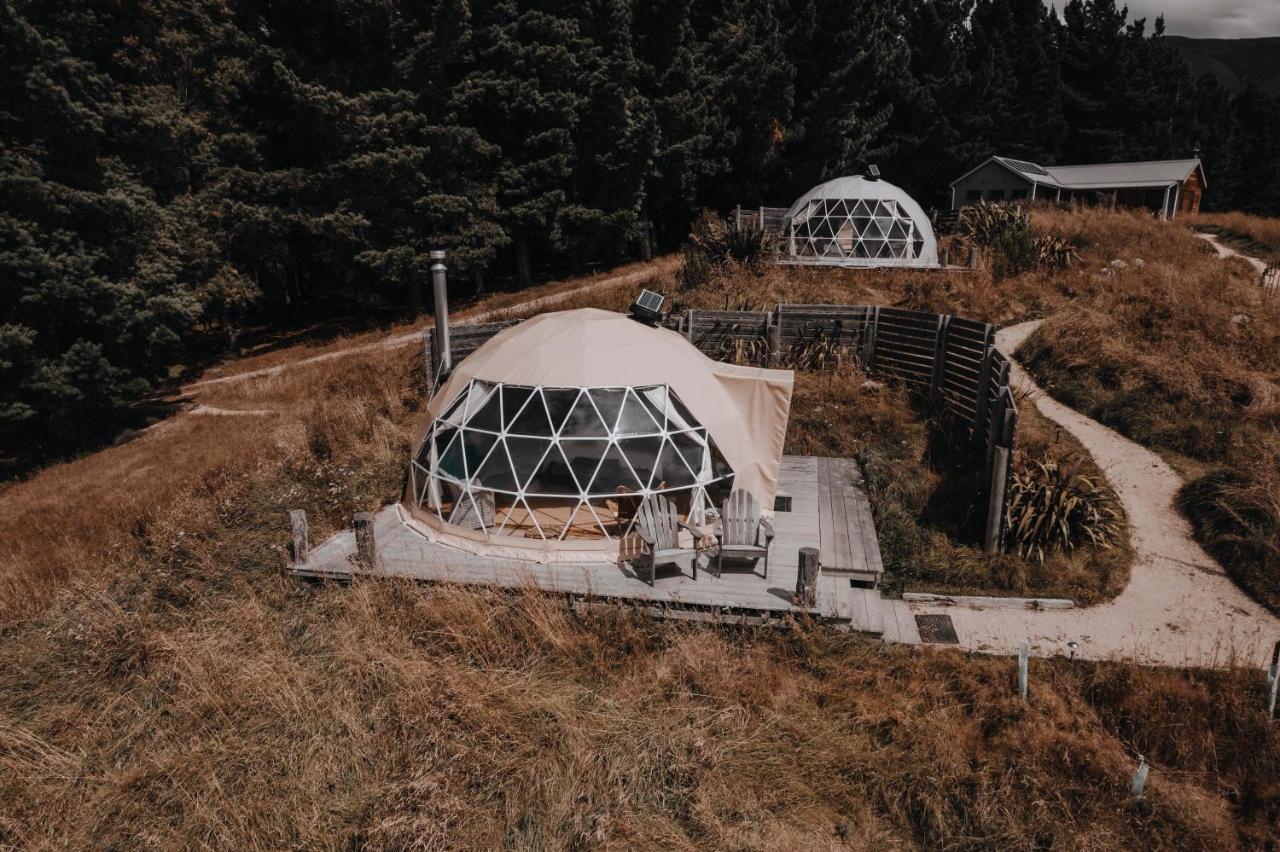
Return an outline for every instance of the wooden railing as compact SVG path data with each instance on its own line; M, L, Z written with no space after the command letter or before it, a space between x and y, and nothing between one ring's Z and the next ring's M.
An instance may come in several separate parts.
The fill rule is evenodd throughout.
M878 306L779 304L773 311L722 311L690 309L667 323L709 356L718 360L765 365L788 364L802 368L821 368L851 357L868 374L905 386L945 412L964 431L973 448L972 465L981 471L987 507L984 544L989 553L1003 548L1007 497L1017 417L1016 405L1010 387L1010 361L994 347L994 326L949 315ZM454 364L515 321L456 326L450 332ZM432 329L424 330L424 350L430 375L437 379Z
M748 225L753 225L767 233L780 233L783 221L788 208L763 207L745 207L738 205L733 212L734 219L739 229Z

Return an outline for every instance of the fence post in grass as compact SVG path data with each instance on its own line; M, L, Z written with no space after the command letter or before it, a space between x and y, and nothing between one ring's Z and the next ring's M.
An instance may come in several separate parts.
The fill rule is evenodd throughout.
M970 245L969 247L968 264L969 268L977 268L978 262L978 257L976 245Z
M1005 495L1010 452L1007 447L998 446L994 449L989 488L988 509L984 541L984 549L987 554L994 554L1000 552L1002 534Z
M1140 760L1139 765L1133 777L1131 785L1131 796L1136 799L1140 799L1143 795L1149 772L1149 766L1145 760L1145 756L1139 755Z
M876 356L877 336L880 312L879 306L875 306L869 309L864 330L863 347L863 369L869 373L873 370Z
M780 307L770 315L766 315L770 366L776 366L780 357L781 347L781 332L782 312Z
M1029 651L1028 642L1024 641L1019 645L1018 658L1017 683L1019 696L1024 702L1027 700L1028 686L1028 657Z
M942 250L941 261L941 265L944 269L949 266L949 246L944 246Z
M976 400L974 424L974 435L978 436L986 423L988 414L991 395L990 385L994 348L994 327L988 323L984 331L983 344L983 357L979 371L978 390Z
M938 315L935 330L935 339L933 349L933 366L930 385L930 398L935 402L939 401L942 393L946 367L946 353L949 328L952 319L951 315Z
M374 533L374 514L369 512L355 513L353 520L356 542L356 559L370 567L376 566L376 541Z
M694 338L694 318L695 312L693 308L688 308L685 315L686 327L686 336L689 341L692 342Z
M292 537L292 546L293 564L298 565L305 564L309 557L309 538L306 514L305 509L290 510L290 518Z
M816 607L816 591L818 578L820 571L819 552L817 548L809 547L802 547L799 551L799 566L795 594L796 601L799 606L810 608Z

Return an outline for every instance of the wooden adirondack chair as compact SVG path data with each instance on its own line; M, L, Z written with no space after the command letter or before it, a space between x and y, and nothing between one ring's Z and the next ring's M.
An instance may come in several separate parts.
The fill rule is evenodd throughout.
M749 491L735 488L721 507L721 516L715 530L718 546L715 558L715 574L720 577L723 558L762 560L763 576L767 578L769 552L774 533L772 526L768 519L763 517L755 497Z
M679 558L687 556L691 558L693 580L697 580L697 568L698 542L703 533L680 521L675 505L668 499L660 495L651 495L643 500L637 512L635 530L644 547L637 569L647 568L649 585L654 586L657 564L675 563ZM693 539L693 547L681 547L678 538L681 529L691 532Z

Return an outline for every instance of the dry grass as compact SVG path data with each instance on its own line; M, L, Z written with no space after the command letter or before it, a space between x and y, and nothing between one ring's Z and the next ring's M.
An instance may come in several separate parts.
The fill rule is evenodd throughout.
M1275 843L1280 817L1280 734L1259 712L1257 672L1173 672L1100 664L1034 661L1030 704L1014 699L1010 661L952 652L890 648L798 624L789 632L734 631L656 623L616 610L572 612L550 597L380 582L312 586L283 576L288 508L307 506L316 539L399 493L407 444L425 391L416 349L374 352L202 391L201 402L229 409L272 409L268 417L186 417L125 445L47 470L0 493L0 847L29 848L939 848L1243 848ZM880 499L908 500L929 494L926 424L888 390L822 376L802 376L790 451L882 455ZM1137 751L1156 765L1143 803L1126 795Z
M1280 262L1280 219L1259 216L1238 212L1223 213L1202 213L1188 221L1192 228L1218 234L1245 253L1274 262Z
M1103 265L1111 246L1089 247L1079 275L1092 279L1078 286L1089 295L1059 309L1025 345L1021 357L1043 386L1055 396L1143 444L1168 454L1191 478L1181 503L1201 541L1243 588L1274 611L1280 611L1280 436L1280 305L1261 290L1254 274L1242 261L1216 259L1187 229L1162 223L1142 222L1132 244L1147 246L1145 263L1118 268Z

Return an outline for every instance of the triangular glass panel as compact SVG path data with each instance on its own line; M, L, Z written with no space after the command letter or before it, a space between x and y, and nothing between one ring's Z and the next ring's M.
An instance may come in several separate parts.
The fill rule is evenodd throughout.
M507 429L509 429L531 397L534 389L526 387L504 385L501 389L503 417L503 421Z
M548 439L531 438L515 436L509 436L505 439L518 485L523 489L530 478L540 465L545 454L551 443Z
M579 389L573 388L543 388L542 392L548 411L553 430L559 431L574 408L575 403L580 393Z
M618 442L636 475L645 487L657 487L653 480L653 475L657 465L658 456L663 442L660 436L624 438Z
M525 487L526 493L545 495L578 495L581 490L559 446L553 443L534 474Z
M876 258L893 258L893 253L891 244L886 241L879 243Z
M700 476L702 472L703 460L705 456L705 438L700 436L697 432L680 432L671 434L670 439L683 458L687 465L694 474Z
M709 440L712 463L712 476L716 478L720 478L734 475L734 471L725 460L716 446L713 440Z
M853 211L854 215L861 216L870 215L871 211L869 209L865 200L860 198L854 206Z
M665 386L656 386L656 387L636 389L636 396L644 405L646 409L661 429L667 428L666 405L667 390Z
M862 216L852 219L856 233L860 236L866 236L871 225L872 219L864 216Z
M608 436L608 430L600 418L587 392L583 391L577 400L563 424L560 432L562 436L579 437Z
M468 414L467 425L472 428L484 429L490 431L497 432L501 430L500 394L495 389L486 396L481 402L479 398L473 400L469 411L475 411Z
M497 436L490 433L467 429L463 429L464 459L468 476L475 476L484 461L498 440Z
M452 402L446 411L439 419L441 422L445 422L456 426L461 424L465 414L466 406L475 383L472 383Z
M901 220L894 220L890 228L889 236L893 239L905 239L907 236L907 228Z
M612 444L602 459L589 490L593 495L610 495L641 491L643 487L617 445Z
M596 388L589 391L591 398L610 433L612 432L623 404L626 389L612 388Z
M518 434L550 437L554 432L540 391L535 390L522 410L508 426L508 432Z
M466 475L461 444L458 436L459 430L451 428L438 430L435 439L437 458L436 467L437 471L458 480L466 480Z
M659 424L654 421L647 408L639 399L633 390L628 389L626 396L615 430L617 435L636 435L651 434L662 431Z
M477 473L472 480L473 486L508 492L516 492L518 488L517 483L512 471L508 455L502 443L500 441L481 465Z
M654 477L653 488L658 489L682 488L696 484L696 479L689 467L680 456L671 440L664 443L659 456Z
M609 441L600 439L572 440L561 438L560 446L578 482L584 489L592 480L595 471L609 447Z

